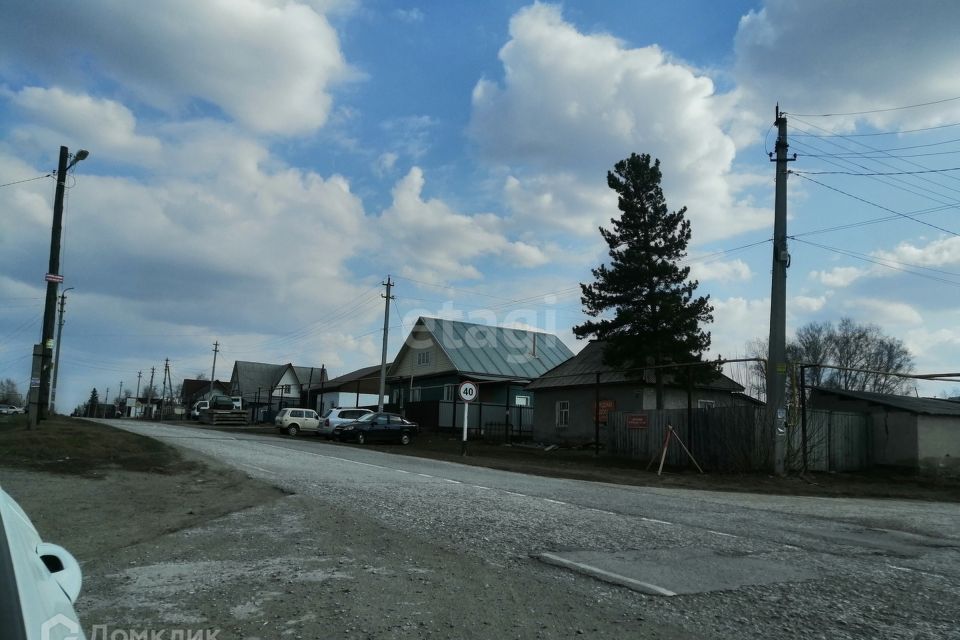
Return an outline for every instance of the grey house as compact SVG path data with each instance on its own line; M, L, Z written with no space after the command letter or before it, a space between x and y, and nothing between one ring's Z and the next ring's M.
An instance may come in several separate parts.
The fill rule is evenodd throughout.
M479 400L471 404L469 422L474 425L499 424L522 420L522 412L534 405L533 395L524 389L529 382L572 356L570 349L555 335L543 332L500 327L421 316L416 322L388 371L389 401L392 406L402 408L407 415L427 428L452 428L462 424L462 405L456 396L459 383L469 380L478 383ZM504 413L520 407L515 419L507 420ZM458 402L461 411L453 411ZM526 419L528 429L532 416Z
M819 388L814 388L806 405L809 410L829 410L865 414L867 418L865 437L857 440L866 450L862 452L867 465L883 465L903 467L936 473L960 474L960 401Z
M605 427L608 413L656 409L656 393L653 372L647 371L645 376L629 376L624 372L615 370L603 362L603 342L591 341L573 358L548 371L525 387L536 395L537 403L533 413L533 438L542 442L585 443L594 441L596 432L597 396L599 391L601 442L606 440ZM744 388L728 377L718 374L712 381L695 385L692 391L692 408L707 408L739 405L756 401L742 395ZM687 387L675 383L667 376L664 392L664 409L687 409L688 395Z
M325 379L326 373L324 367L302 367L291 364L274 364L244 361L235 361L230 380L231 396L242 396L244 404L252 408L254 420L271 419L274 412L284 407L302 406L308 401L306 394L308 387Z

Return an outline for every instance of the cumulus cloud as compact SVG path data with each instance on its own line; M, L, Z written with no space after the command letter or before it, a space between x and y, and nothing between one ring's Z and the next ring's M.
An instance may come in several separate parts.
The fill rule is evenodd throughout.
M955 72L960 60L960 50L956 46L956 27L960 22L960 4L953 2L908 3L897 0L851 0L840 2L829 0L766 0L763 7L742 17L735 42L736 61L734 74L741 94L741 104L770 117L774 100L779 100L781 108L788 112L816 114L876 110L926 102L960 95L960 79ZM828 126L849 130L858 121L882 128L894 125L929 126L960 120L960 101L939 105L934 109L913 109L831 118Z
M537 3L518 12L510 21L510 40L498 53L505 72L502 84L482 78L473 90L470 132L486 160L513 168L504 185L505 194L515 216L544 220L544 201L553 201L554 214L547 219L561 227L586 233L598 217L614 215L609 197L599 195L606 186L605 174L616 162L634 152L646 152L662 160L667 201L675 208L688 205L696 241L727 236L765 224L766 215L739 198L729 180L736 146L724 132L712 81L688 66L674 60L656 46L631 48L608 34L583 34L564 20L558 7ZM572 179L582 186L563 186Z
M894 249L889 251L879 250L871 254L879 259L916 266L929 268L955 265L960 264L960 237L952 237L935 239L924 246L919 246L909 242L903 242L897 245Z
M502 256L508 265L530 267L544 264L548 260L541 250L528 243L510 240L504 235L502 219L494 214L484 213L469 215L458 213L440 199L424 199L422 193L425 181L422 169L415 167L393 188L393 202L380 217L379 226L385 237L383 241L392 255L404 257L393 262L402 264L404 275L425 275L434 280L479 279L483 275L474 262L482 256Z
M826 286L830 287L841 288L849 286L858 280L870 274L870 270L856 267L844 266L846 267L837 267L827 270L820 271L816 270L810 272L810 276Z
M0 57L28 64L66 86L85 80L76 65L60 66L63 51L84 50L107 76L134 92L139 99L169 113L211 105L252 130L285 135L312 131L324 124L332 106L330 87L354 75L340 50L339 38L325 16L304 3L263 0L223 0L199 3L182 0L160 3L118 3L101 0L79 4L60 0L46 3L13 3L5 7L5 18L0 24ZM42 31L29 25L44 25ZM88 73L93 64L81 68Z
M739 258L731 261L693 262L690 266L690 278L703 282L713 281L724 282L741 282L749 280L752 276L752 272L749 266Z
M923 319L920 313L910 305L890 300L874 298L860 298L845 302L846 306L855 311L857 315L867 318L871 322L885 326L894 325L904 325L915 326L923 324Z

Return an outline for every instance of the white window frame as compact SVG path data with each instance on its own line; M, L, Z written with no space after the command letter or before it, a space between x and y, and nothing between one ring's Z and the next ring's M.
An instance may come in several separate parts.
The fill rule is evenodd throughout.
M417 402L421 401L421 387L412 387L410 390L410 402Z
M418 351L417 354L417 366L428 366L430 363L430 351Z
M520 407L526 407L530 406L530 396L526 395L519 395L519 394L515 396L514 405Z
M564 429L569 427L570 402L567 400L557 400L555 407L555 420L557 429Z
M715 400L700 399L698 402L698 408L703 409L710 409L715 408L716 404Z
M447 384L443 386L443 400L448 401L455 402L457 397L457 385L451 384Z

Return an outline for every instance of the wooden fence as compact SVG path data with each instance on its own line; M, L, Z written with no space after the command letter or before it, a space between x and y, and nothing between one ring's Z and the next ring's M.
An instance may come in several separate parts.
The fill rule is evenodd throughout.
M807 471L856 471L866 469L872 465L872 437L869 418L867 414L821 410L806 410L807 454ZM799 471L803 467L802 424L791 425L787 456L788 468Z
M765 425L765 411L762 407L737 406L729 407L695 409L691 412L693 420L689 425L687 409L661 410L650 410L639 412L611 412L609 419L607 451L613 455L649 460L659 457L670 424L704 470L723 471L748 471L768 469L772 466L772 439ZM685 467L693 465L677 441L671 441L665 463L674 467Z

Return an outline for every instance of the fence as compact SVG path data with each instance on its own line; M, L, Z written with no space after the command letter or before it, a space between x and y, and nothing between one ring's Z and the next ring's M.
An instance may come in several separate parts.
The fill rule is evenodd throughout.
M506 406L502 404L478 403L469 403L468 416L468 436L472 439L484 439L498 441L525 439L532 437L533 407ZM463 403L448 401L422 401L407 403L404 409L406 417L420 424L421 428L428 431L454 431L461 433L463 426Z
M807 471L854 471L866 469L871 465L872 437L869 418L866 414L823 410L807 410L806 415L807 449ZM803 469L802 427L798 424L789 429L788 468L795 470Z
M765 426L765 411L762 407L736 406L730 407L695 409L689 413L686 409L654 410L639 412L611 412L609 418L607 450L614 455L649 460L659 457L670 424L705 470L724 471L749 471L772 468L772 436ZM665 463L675 467L693 466L678 442L670 442ZM632 416L645 416L641 420ZM687 422L692 414L692 423Z

